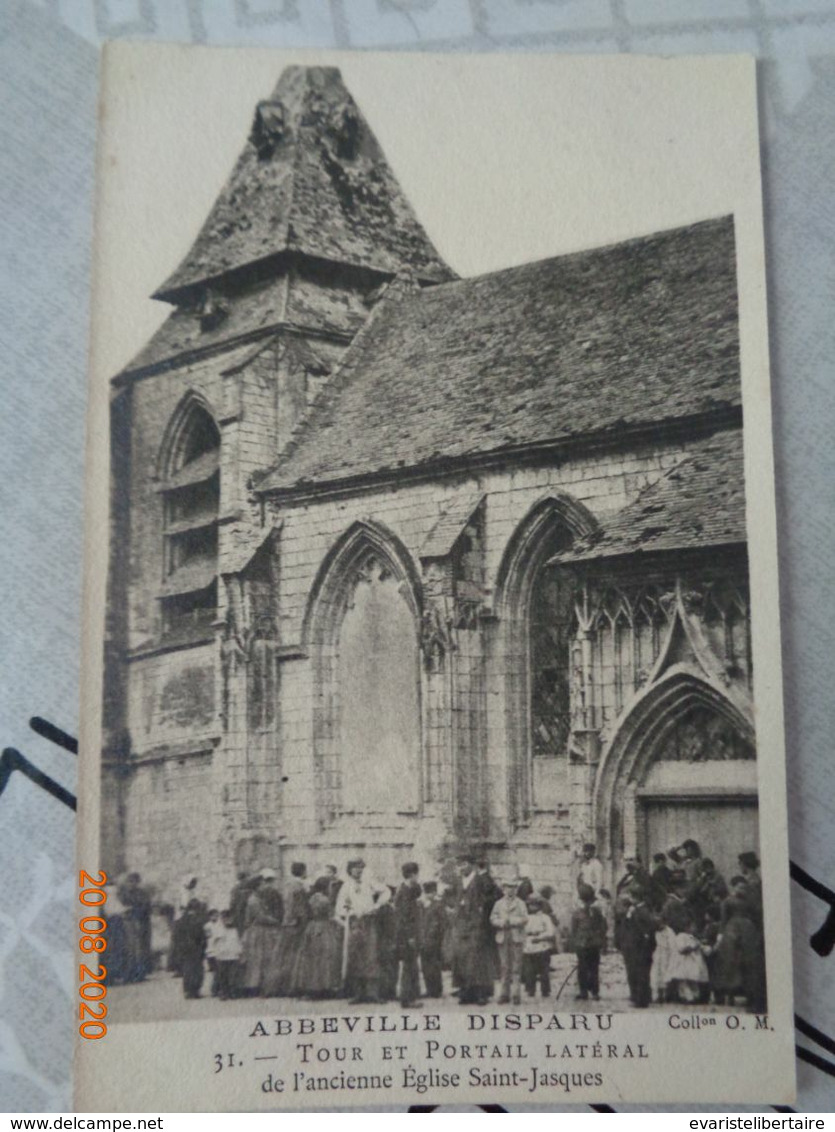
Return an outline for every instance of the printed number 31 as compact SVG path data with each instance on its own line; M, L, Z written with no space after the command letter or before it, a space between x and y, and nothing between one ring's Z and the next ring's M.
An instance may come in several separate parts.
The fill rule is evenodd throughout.
M225 1060L223 1055L219 1053L214 1055L215 1067L215 1073L219 1072L225 1067L232 1068L241 1063L235 1061L235 1053L227 1053Z

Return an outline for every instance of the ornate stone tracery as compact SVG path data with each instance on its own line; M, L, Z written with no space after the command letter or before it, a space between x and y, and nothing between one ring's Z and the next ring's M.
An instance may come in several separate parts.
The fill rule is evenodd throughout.
M749 610L746 589L733 577L729 575L707 580L673 576L649 582L606 579L585 580L575 592L576 639L573 646L572 727L607 731L639 690L649 682L676 617L685 617L692 633L697 634L714 661L709 668L729 680L750 681Z
M453 632L454 619L443 607L445 603L435 600L424 609L421 622L421 647L426 668L429 673L436 673L442 670L446 657L455 647Z
M755 758L754 748L744 738L738 729L730 724L726 718L702 705L695 705L684 714L667 734L657 756L660 761L698 763L696 762L749 760Z

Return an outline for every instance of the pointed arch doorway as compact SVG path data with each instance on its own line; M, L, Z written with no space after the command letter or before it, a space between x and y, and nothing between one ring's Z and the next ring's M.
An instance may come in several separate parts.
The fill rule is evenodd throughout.
M666 852L690 838L698 842L704 856L710 857L727 880L738 870L738 853L759 848L756 748L751 721L720 689L680 665L647 691L622 723L601 762L595 804L600 841L610 861L614 880L621 875L625 858L638 855L649 865L655 853Z

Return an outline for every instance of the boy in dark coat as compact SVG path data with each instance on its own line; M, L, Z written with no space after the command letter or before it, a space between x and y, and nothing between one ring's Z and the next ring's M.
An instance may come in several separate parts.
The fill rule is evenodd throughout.
M625 964L631 1000L636 1007L645 1008L651 1003L650 973L655 942L656 921L645 902L645 889L634 884L625 898L627 908L619 926L619 945Z
M735 996L744 995L748 1009L755 1009L760 1004L762 976L760 960L760 937L744 895L737 893L727 898L725 905L725 921L716 940L712 978L715 1001L720 1004L727 1003L733 1006Z
M422 916L420 942L420 957L424 980L426 997L431 998L441 997L443 993L442 973L444 940L447 922L447 910L444 902L437 892L437 882L431 881L423 884Z
M759 857L752 850L740 853L738 859L742 874L746 882L745 895L749 916L757 931L758 946L753 968L750 973L748 989L746 993L749 1009L760 1014L766 1010L765 958L763 924L763 899Z
M388 886L389 901L378 910L377 917L378 950L380 978L379 985L380 998L383 1003L396 998L398 977L399 961L397 949L394 900L398 892L394 886Z
M716 869L713 861L709 858L703 858L694 880L689 890L688 901L693 913L696 929L701 930L704 925L708 909L712 907L719 907L721 903L728 895L728 887L724 879Z
M205 931L206 915L203 904L197 898L191 898L183 914L175 925L175 943L179 966L182 976L184 997L188 999L199 998L204 976L204 958L206 946L206 938Z
M582 905L573 911L570 932L571 947L577 955L578 999L585 1000L590 997L595 1001L599 1001L599 970L601 951L605 948L607 935L606 920L600 908L594 903L595 893L592 887L582 883L577 892Z
M400 1004L403 1009L419 1004L418 956L420 945L420 904L421 888L417 879L419 868L413 861L402 865L403 880L394 898L394 927L396 955L399 963Z
M750 909L752 921L758 929L762 931L763 921L763 908L762 885L760 873L760 862L755 852L747 851L739 854L738 859L742 876L746 882L745 897Z
M658 852L653 855L653 867L651 879L660 906L662 905L670 888L672 872L667 862L667 855L662 852Z

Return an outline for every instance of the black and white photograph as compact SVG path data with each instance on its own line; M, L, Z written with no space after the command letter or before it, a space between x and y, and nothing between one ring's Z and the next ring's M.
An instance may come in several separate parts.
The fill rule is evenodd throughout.
M665 1028L766 1028L780 942L766 944L784 898L785 877L764 865L769 839L785 845L779 663L765 321L746 331L742 281L756 275L758 204L744 200L756 170L756 109L747 150L717 108L742 87L729 62L726 89L688 62L617 60L598 99L600 60L436 61L408 66L394 59L272 62L229 52L231 112L216 59L183 87L206 97L178 105L175 80L147 96L152 110L112 174L137 194L117 204L139 250L113 242L107 210L96 233L130 284L124 294L100 261L99 283L115 293L94 343L95 372L107 370L109 442L94 432L109 516L96 537L101 581L97 866L107 873L107 1002L111 1024L257 1022L303 1016L460 1016L472 1031L493 1018L634 1015ZM125 122L163 72L149 49L121 47ZM764 822L762 745L771 785Z

